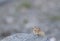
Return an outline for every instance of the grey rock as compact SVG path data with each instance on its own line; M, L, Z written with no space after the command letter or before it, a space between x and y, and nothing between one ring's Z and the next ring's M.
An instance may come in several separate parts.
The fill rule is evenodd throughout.
M32 34L20 33L18 34L17 34L10 36L7 37L0 41L47 41L50 39L47 40L47 37L39 37Z

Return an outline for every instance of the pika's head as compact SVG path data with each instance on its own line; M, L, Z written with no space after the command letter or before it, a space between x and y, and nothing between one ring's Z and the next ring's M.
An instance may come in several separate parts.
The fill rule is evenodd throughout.
M33 31L38 32L40 32L42 30L38 27L34 26L33 29Z

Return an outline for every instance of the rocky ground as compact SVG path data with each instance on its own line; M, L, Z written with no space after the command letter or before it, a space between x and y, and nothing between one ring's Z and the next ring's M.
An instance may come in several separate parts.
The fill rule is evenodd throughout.
M39 37L32 34L21 33L15 34L6 38L0 41L40 41L38 40L43 41L49 41L49 38L45 37Z

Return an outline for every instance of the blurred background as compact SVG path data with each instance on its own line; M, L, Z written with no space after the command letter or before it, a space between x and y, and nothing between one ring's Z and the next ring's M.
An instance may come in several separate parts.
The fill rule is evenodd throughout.
M46 35L50 35L55 37L58 41L60 41L60 0L0 0L0 39L2 39L13 34L18 33L31 33L32 32L32 28L33 26L37 26L41 28L46 34Z

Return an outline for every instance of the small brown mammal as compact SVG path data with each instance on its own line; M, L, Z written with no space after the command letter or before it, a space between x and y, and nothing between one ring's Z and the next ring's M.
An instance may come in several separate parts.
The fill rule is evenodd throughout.
M38 27L34 26L33 31L34 35L41 36L45 36L45 33Z

